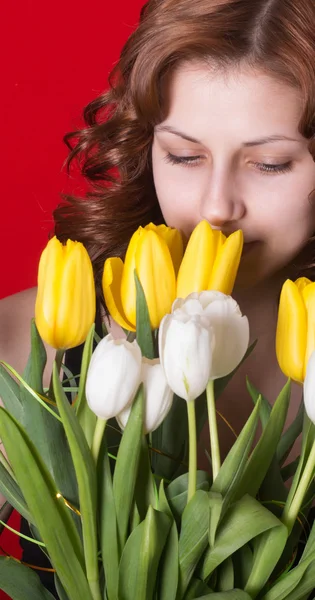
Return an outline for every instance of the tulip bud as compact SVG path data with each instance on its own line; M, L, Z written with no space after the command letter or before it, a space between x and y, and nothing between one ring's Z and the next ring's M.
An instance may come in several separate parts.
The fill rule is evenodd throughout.
M119 325L128 330L135 331L136 327L136 290L134 274L135 270L143 288L148 307L152 330L158 328L162 317L171 310L172 304L176 296L176 274L182 257L183 247L180 231L163 226L156 226L151 223L143 228L139 227L130 240L127 250L124 263L119 257L110 257L105 261L102 282L104 295L107 307L112 317Z
M210 225L206 220L202 220L197 225L191 235L187 245L183 259L180 266L177 281L177 289L176 293L177 297L185 298L191 293L206 290L217 290L227 294L231 294L233 289L241 257L243 246L243 234L241 230L236 231L227 238L223 234L221 231L213 230Z
M168 384L174 393L188 401L194 400L205 390L210 376L214 339L209 320L201 314L188 315L183 311L178 310L175 314L166 315L162 320L159 331L159 348L160 358Z
M167 315L161 322L159 337L159 349L161 361L169 384L175 393L187 400L193 400L204 391L209 380L222 377L233 371L243 358L248 346L249 338L249 326L247 317L242 315L238 305L234 299L220 292L210 290L199 293L192 293L185 299L179 298L174 302L171 315Z
M91 410L99 417L105 420L115 417L132 402L139 386L141 382L141 351L136 339L131 343L124 339L114 339L111 333L100 341L92 355L88 371L86 385L86 394L87 402Z
M201 314L208 319L213 332L215 342L212 355L212 362L209 379L215 379L223 377L227 375L233 371L241 361L245 354L248 347L249 339L249 325L247 317L242 315L238 304L232 297L218 291L209 290L198 293L192 293L185 300L178 298L173 305L172 310L175 314L179 310L184 310L187 315Z
M41 338L54 348L65 350L79 345L84 342L95 319L96 306L94 278L92 265L87 251L82 243L68 240L65 246L55 236L49 241L40 258L38 273L38 288L35 307L35 322Z
M303 386L303 390L304 404L306 412L310 420L315 424L315 349L309 358L306 370L306 375Z
M289 279L283 284L281 292L279 306L276 339L276 350L277 358L280 368L286 376L298 382L303 383L305 377L308 361L315 347L314 329L315 323L315 283L304 277L293 282Z
M152 432L158 428L165 418L171 407L173 399L173 393L167 383L164 372L159 359L155 359L151 360L144 357L142 359L142 374L141 378L144 385L145 404L144 413L144 428L145 434ZM117 416L117 420L121 428L125 429L131 410L131 406L129 406Z

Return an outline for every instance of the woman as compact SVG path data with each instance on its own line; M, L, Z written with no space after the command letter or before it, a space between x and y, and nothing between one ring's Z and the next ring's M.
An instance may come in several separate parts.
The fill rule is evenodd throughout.
M104 319L106 311L101 289L101 276L105 258L112 255L123 256L129 239L136 228L151 221L178 227L187 238L195 225L204 218L227 235L240 228L244 231L245 244L234 296L249 319L252 338L259 340L256 350L239 371L220 400L220 410L238 432L251 410L251 401L245 389L245 373L272 403L285 381L276 362L274 347L278 297L284 279L301 275L312 277L312 259L314 254L315 208L311 195L315 187L315 145L312 141L315 131L315 0L183 0L151 0L143 7L139 26L124 46L119 62L110 75L110 90L89 104L85 110L86 129L66 135L65 140L71 150L68 163L78 158L91 187L86 199L67 198L54 212L56 234L62 241L71 238L83 242L88 249L94 265L99 304ZM21 329L16 326L23 319L27 342L29 321L33 313L35 294L34 290L2 302L4 328L8 328L8 316L13 330L9 332L11 353L2 340L1 356L16 366L25 364L28 345L21 346ZM234 438L222 421L220 434L225 454ZM294 418L302 391L297 385L293 391L289 420ZM204 466L203 447L208 445L205 438L200 445L200 467ZM69 365L80 359L71 351L67 358ZM23 559L31 563L26 552ZM21 314L21 299L25 304Z

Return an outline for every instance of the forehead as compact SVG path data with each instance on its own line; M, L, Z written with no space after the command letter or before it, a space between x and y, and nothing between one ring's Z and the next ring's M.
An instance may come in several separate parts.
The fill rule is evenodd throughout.
M197 137L205 136L209 128L213 136L216 130L240 133L240 129L265 135L278 133L299 135L298 128L302 112L302 103L299 91L285 83L278 81L266 73L238 67L221 70L195 63L179 67L169 78L166 92L167 110L167 116L163 123L170 123L175 127L185 127L185 131Z

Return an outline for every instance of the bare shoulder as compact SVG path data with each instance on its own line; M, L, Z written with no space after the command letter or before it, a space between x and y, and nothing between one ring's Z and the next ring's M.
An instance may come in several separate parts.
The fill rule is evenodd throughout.
M4 360L17 370L18 373L22 373L26 365L30 350L31 321L34 316L35 304L37 288L33 287L0 300L0 359ZM44 385L47 385L53 359L55 355L55 351L50 347L46 345L47 357L47 364Z

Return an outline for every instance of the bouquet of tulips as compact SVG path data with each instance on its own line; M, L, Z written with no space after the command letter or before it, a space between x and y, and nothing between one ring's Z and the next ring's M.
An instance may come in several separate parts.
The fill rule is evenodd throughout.
M14 508L29 522L33 543L38 545L51 561L59 600L191 600L199 598L218 600L307 600L315 586L315 525L309 528L307 518L315 492L315 425L315 363L313 325L315 285L305 278L285 283L280 298L277 344L278 364L289 379L272 407L249 380L247 385L254 407L225 460L221 462L216 405L232 374L251 352L248 321L231 295L244 243L240 230L227 238L203 221L194 229L184 253L180 232L165 226L148 225L137 230L131 240L124 260L110 257L104 264L103 291L110 314L127 334L117 340L103 327L103 332L95 332L95 295L92 266L83 245L69 240L64 247L56 238L50 240L40 259L35 317L31 327L32 351L22 377L4 361L0 365L0 392L5 408L0 408L0 433L7 455L0 453L0 490ZM35 571L11 557L0 557L0 587L14 599L50 600L53 596L41 583ZM284 431L290 399L290 378L304 384L304 396L294 422ZM208 470L197 469L197 439L208 422L210 437ZM63 361L65 350L84 343L80 374L70 372ZM43 339L57 349L49 389L42 387L46 357ZM285 465L290 450L302 431L302 446L300 459ZM252 444L259 422L263 428L257 445ZM291 487L285 484L292 477Z

